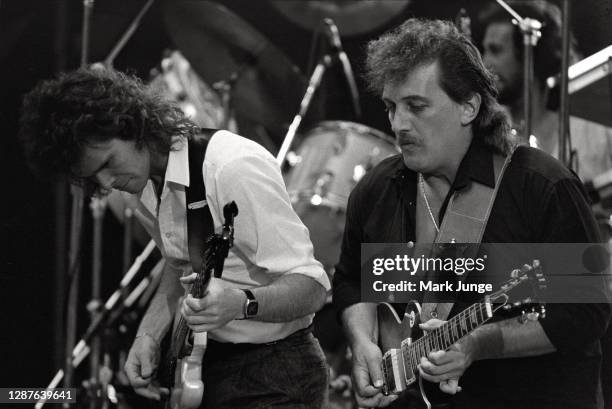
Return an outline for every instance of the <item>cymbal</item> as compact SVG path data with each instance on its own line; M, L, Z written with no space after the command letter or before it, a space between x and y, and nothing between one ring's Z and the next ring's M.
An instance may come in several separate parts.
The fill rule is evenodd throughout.
M247 22L224 6L210 1L175 1L167 0L164 6L164 13L169 34L180 51L184 54L195 70L210 86L220 81L229 81L235 76L232 93L234 109L237 115L263 125L268 129L284 132L293 115L297 112L306 81L298 68L275 46Z
M307 1L301 0L269 0L271 4L284 16L295 24L307 30L315 30L324 18L331 18L335 21L342 36L353 36L365 34L382 27L400 14L411 2L410 0L311 0Z

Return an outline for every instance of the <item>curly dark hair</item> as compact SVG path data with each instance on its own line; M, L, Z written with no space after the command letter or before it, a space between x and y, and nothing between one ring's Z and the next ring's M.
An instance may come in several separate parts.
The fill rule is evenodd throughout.
M115 138L135 141L138 148L145 147L162 152L169 152L177 136L191 137L198 129L195 124L188 120L177 106L147 88L137 77L110 69L82 68L71 72L60 74L58 78L41 82L25 96L20 121L20 137L29 164L33 171L40 176L71 175L71 168L78 163L83 147L89 143L105 141Z
M453 101L459 103L465 102L477 92L481 98L480 109L472 124L475 138L479 138L490 150L506 155L511 149L507 116L497 101L497 91L491 74L485 67L478 49L450 22L438 20L428 20L411 18L398 27L368 43L365 76L371 90L380 95L386 83L400 83L417 67L435 62L439 62L440 72L440 86Z

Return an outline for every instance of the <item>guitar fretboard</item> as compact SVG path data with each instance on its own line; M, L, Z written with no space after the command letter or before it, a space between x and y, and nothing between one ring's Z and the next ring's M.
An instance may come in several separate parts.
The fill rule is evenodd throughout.
M212 275L213 264L215 253L215 243L210 241L208 246L204 253L203 259L204 261L203 272L197 276L190 290L190 294L195 298L202 298L204 295L211 277ZM187 337L189 334L189 328L186 321L181 314L177 325L171 346L173 355L172 356L174 359L179 358Z
M443 325L430 332L416 341L410 344L406 343L402 343L402 355L406 368L411 368L414 374L418 373L417 366L423 357L427 357L431 352L435 351L446 350L462 338L487 321L492 317L490 307L483 303L477 303L464 310L460 313L451 318Z

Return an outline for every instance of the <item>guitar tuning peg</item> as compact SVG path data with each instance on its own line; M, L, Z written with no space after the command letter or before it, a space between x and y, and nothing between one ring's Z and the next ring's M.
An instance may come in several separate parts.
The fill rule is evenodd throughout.
M522 268L521 267L521 272L526 273L532 270L533 269L531 265L528 264L524 264Z
M534 261L533 259L532 265L534 269L538 269L540 266L540 261L536 259Z
M531 321L536 321L539 319L540 313L536 312L537 311L532 311L532 312L525 314L527 315L527 319Z
M513 270L512 270L510 275L512 279L513 278L518 278L520 273L520 270L519 269L515 269Z

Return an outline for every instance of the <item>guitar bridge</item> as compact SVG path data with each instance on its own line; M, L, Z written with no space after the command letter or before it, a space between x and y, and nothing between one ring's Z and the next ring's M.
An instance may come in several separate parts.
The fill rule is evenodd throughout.
M406 389L406 385L404 381L405 373L403 361L401 358L401 353L400 349L391 349L385 353L382 360L383 384L383 389L382 391L384 395L394 394L398 394Z

